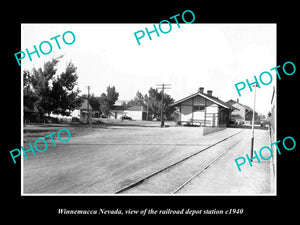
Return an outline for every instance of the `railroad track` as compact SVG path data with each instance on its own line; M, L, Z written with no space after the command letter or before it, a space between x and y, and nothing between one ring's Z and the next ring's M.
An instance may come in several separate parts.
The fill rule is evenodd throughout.
M241 141L238 141L230 147L227 151L225 151L221 154L208 163L201 169L195 174L187 180L182 184L176 188L176 189L172 191L172 194L176 194L177 193L189 183L201 173L216 161L220 158L231 149Z
M138 187L147 181L148 181L159 175L184 163L203 152L239 134L245 130L242 130L225 138L196 152L189 155L171 164L148 175L121 188L114 192L114 194L120 194L125 193L129 191L129 192ZM172 194L176 194L178 192L195 178L217 160L220 158L232 148L237 144L240 142L238 141L232 145L225 151L218 155L203 166L192 176L187 179L171 191L168 193Z

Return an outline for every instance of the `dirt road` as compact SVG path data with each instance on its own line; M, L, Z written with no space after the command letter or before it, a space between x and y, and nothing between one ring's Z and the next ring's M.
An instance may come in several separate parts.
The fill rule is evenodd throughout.
M138 179L164 167L184 157L210 145L224 138L240 131L240 129L229 128L223 131L217 132L204 137L197 131L197 127L169 127L165 128L153 127L119 126L110 126L105 128L101 127L91 129L86 133L72 137L70 141L66 143L57 143L56 147L49 145L47 151L41 153L37 152L35 156L28 153L28 159L24 159L23 170L23 187L24 194L53 194L57 193L68 194L110 194Z

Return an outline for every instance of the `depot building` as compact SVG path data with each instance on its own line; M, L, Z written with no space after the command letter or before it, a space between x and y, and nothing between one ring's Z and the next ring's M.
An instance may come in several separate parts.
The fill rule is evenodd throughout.
M211 127L218 127L225 126L229 123L231 113L235 108L219 99L219 98L213 96L213 91L208 89L207 93L204 93L204 88L200 87L197 92L193 94L181 99L177 101L173 104L177 109L179 115L178 122L182 125L194 125L206 127L210 126Z

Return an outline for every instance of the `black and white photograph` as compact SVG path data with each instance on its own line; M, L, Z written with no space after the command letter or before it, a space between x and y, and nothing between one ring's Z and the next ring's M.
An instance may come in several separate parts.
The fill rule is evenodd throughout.
M276 24L207 24L185 23L181 21L180 25L166 22L158 25L148 24L21 24L22 39L21 48L25 53L20 53L23 82L23 147L26 153L21 155L22 161L22 195L233 195L276 195L276 167L275 146L270 144L276 141L276 78L276 70L270 70L276 66ZM292 72L292 65L286 65L286 70ZM168 34L161 31L171 30Z
M95 2L35 3L27 2L23 5L17 4L12 7L5 7L3 37L2 112L3 172L6 176L2 183L4 188L4 219L22 218L33 223L45 221L56 224L79 222L97 224L118 222L131 224L136 220L161 222L164 218L168 223L183 218L186 225L193 219L197 223L215 223L215 219L225 221L268 223L284 218L293 219L298 213L294 201L298 193L297 176L298 167L297 134L297 72L296 43L297 33L295 5L289 2L276 3L265 5L252 2L197 3L193 6L180 6L175 3L169 4L114 2L111 8L107 2Z

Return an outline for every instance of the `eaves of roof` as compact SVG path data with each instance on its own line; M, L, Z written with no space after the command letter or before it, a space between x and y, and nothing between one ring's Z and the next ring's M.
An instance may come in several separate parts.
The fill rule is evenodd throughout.
M182 99L177 101L173 104L171 105L175 106L181 103L194 97L199 95L200 96L205 98L223 107L229 109L233 108L233 107L219 99L213 96L209 96L203 93L198 92L194 94L193 94Z

